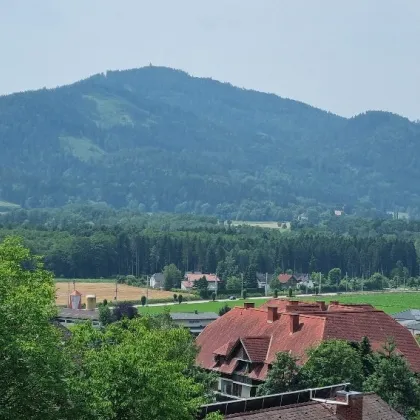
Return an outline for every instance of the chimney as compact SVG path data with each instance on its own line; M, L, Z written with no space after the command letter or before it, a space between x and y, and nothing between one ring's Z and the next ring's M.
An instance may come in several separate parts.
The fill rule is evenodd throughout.
M351 391L352 392L341 391L337 391L336 398L336 402L347 403L344 405L337 405L336 410L336 415L339 420L363 420L363 393Z
M292 334L298 331L299 327L299 314L297 313L291 313L289 314L290 320L290 333Z
M321 311L326 311L327 308L326 307L325 301L316 301L316 302L319 306Z
M244 302L244 309L254 308L255 306L255 302Z
M277 315L278 308L274 306L270 306L266 309L268 309L267 316L267 321L268 323L272 323L278 319L278 313Z

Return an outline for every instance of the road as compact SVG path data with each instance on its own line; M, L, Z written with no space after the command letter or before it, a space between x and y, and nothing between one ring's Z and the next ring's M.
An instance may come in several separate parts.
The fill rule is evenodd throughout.
M334 296L339 295L336 293L325 293L321 295L311 294L300 294L293 296L293 298L308 297L313 297L317 296L321 297L330 296ZM212 302L211 300L196 300L194 301L187 301L181 302L184 304L202 304ZM163 303L154 303L146 306L167 306L178 305L178 302L165 302ZM269 299L274 297L272 296L262 296L260 297L250 297L244 300L248 300ZM226 299L219 299L214 302L230 302L236 300ZM279 298L287 298L287 296L279 296ZM133 305L136 307L142 307L142 305ZM235 299L239 301L243 299ZM343 293L339 293L342 295Z

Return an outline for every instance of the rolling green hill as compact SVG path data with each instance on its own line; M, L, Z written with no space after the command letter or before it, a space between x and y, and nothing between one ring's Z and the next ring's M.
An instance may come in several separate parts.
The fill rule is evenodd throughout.
M60 88L27 92L0 97L0 198L27 207L57 207L68 203L105 202L115 207L139 208L148 211L193 212L243 220L289 220L292 212L321 204L328 207L343 206L372 210L406 210L415 215L420 213L420 190L416 181L420 175L417 157L420 152L420 125L394 114L371 111L348 120L298 102L272 95L238 88L209 79L194 78L181 71L151 66L134 70L109 72Z

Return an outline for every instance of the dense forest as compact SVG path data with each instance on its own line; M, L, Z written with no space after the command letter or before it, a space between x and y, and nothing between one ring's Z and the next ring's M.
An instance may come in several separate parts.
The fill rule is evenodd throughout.
M194 78L181 71L151 66L130 71L109 71L68 86L14 94L0 97L0 199L27 208L56 207L71 203L103 202L118 208L124 207L150 212L170 212L215 215L221 219L289 221L309 207L315 215L337 207L359 215L383 214L387 211L406 211L413 217L420 217L420 190L414 180L420 177L420 168L415 157L420 153L420 125L399 116L383 112L370 112L348 119L278 96L242 89L209 79Z
M420 223L395 221L387 221L377 225L378 232L382 225L388 227L388 234L362 235L335 232L327 229L297 229L291 231L219 224L216 219L189 215L149 215L138 212L117 211L106 207L96 206L71 206L60 210L19 210L0 216L0 238L15 235L22 237L33 252L44 256L47 268L53 271L57 277L94 278L131 274L138 276L160 272L168 264L175 264L181 271L198 270L205 272L216 272L225 280L228 276L247 272L252 268L257 271L271 273L289 270L306 273L318 271L326 274L335 267L352 277L370 276L376 272L389 276L398 265L407 269L407 275L414 277L420 274L416 246L420 228Z

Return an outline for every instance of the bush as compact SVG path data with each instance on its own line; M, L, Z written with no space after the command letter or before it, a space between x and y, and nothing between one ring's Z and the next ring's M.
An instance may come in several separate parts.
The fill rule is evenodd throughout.
M173 299L176 303L178 296L175 292L173 295Z
M116 278L117 283L120 284L124 284L126 280L125 277L126 276L121 275L117 275Z
M273 296L274 298L278 298L278 290L276 289L274 289Z
M201 289L200 291L199 289L199 294L202 299L204 300L208 298L208 290L206 289Z
M226 304L220 308L219 311L219 316L223 316L223 315L231 310L231 307Z
M215 301L216 299L216 293L214 292L212 292L211 298L212 296L212 301Z
M183 300L183 296L184 295L180 294L178 296L178 303L181 304Z
M147 300L146 296L143 295L140 300L141 300L141 305L144 307L147 301Z
M118 321L124 318L132 319L138 314L137 308L126 302L118 302L115 306L113 313L113 318Z
M248 295L247 292L247 291L245 288L242 292L242 299L246 299Z
M133 286L138 284L138 281L135 276L131 275L127 275L125 278L125 282L128 286L129 285Z

